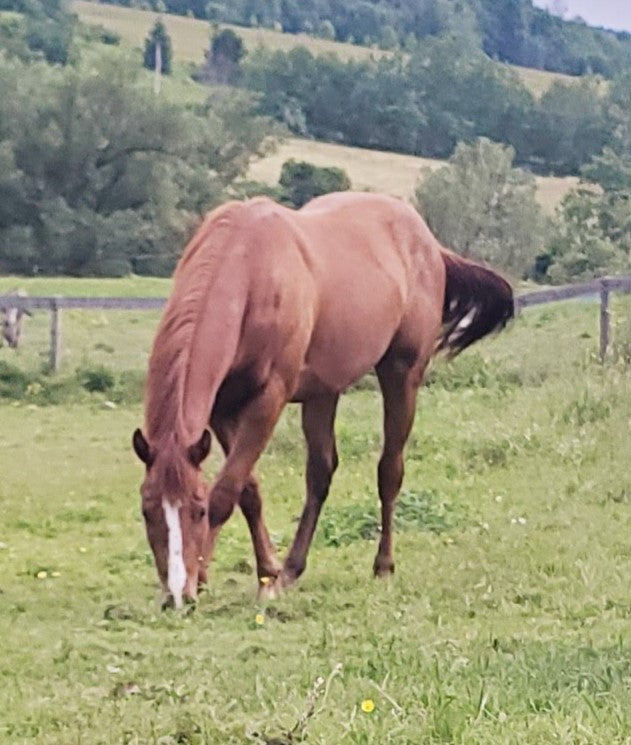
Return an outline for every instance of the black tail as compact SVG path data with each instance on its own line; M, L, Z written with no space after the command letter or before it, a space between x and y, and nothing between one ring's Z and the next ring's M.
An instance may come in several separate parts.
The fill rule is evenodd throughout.
M446 282L443 309L443 328L437 344L437 351L446 350L449 357L454 357L471 344L492 332L501 330L514 315L514 305L513 292L510 284L495 272L481 265L458 256L450 251L443 250L443 258L446 270Z

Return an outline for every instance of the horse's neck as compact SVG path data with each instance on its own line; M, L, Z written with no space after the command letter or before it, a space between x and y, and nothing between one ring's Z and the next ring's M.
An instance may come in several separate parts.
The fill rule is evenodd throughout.
M179 338L170 336L168 329L172 317L165 317L155 341L150 361L146 395L146 425L147 433L151 441L165 441L170 435L177 433L180 438L184 433L184 418L183 413L185 375L188 361L188 350L177 342Z

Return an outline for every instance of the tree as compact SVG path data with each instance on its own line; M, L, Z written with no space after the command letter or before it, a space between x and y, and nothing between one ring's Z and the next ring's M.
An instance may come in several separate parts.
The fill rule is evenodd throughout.
M333 25L330 20L326 19L327 20L322 21L318 29L318 34L321 38L329 40L333 40L335 37L335 29Z
M195 78L209 84L226 85L235 85L239 80L241 76L240 62L246 53L242 39L230 29L225 29L213 35L209 51L205 55L205 65L196 73Z
M589 161L592 156L598 153L610 142L612 135L611 120L607 111L607 100L603 95L597 80L590 78L567 84L556 81L543 95L537 107L537 114L532 120L532 125L529 135L529 157L533 163L545 164L545 167L560 175L577 174L581 166Z
M614 138L610 143L620 157L631 161L631 69L620 75L613 81L609 91L608 104L608 114L613 122Z
M446 166L424 176L416 190L417 205L431 229L440 241L462 255L493 264L520 276L529 268L543 244L545 222L535 198L535 181L530 174L512 167L514 153L513 149L482 138L471 145L460 144Z
M631 73L624 73L613 83L609 98L609 116L614 134L609 145L580 170L585 183L567 195L560 208L549 250L544 256L545 262L543 275L546 280L554 282L566 282L631 271L631 106Z
M0 49L3 55L8 59L13 58L17 58L23 61L27 61L35 59L37 55L28 47L25 37L25 26L24 19L18 16L7 14L0 14Z
M522 150L523 131L528 125L533 105L532 97L513 72L489 59L472 45L471 35L464 37L454 36L428 40L412 55L407 70L407 88L414 92L425 120L417 128L415 153L434 157L449 157L459 141L469 142L480 136L513 144L519 156Z
M154 70L156 66L156 57L158 44L160 47L161 66L160 70L162 74L167 75L171 72L172 53L170 37L163 22L159 18L155 23L148 36L145 40L145 45L143 61L143 66L148 69Z
M189 230L200 214L224 200L232 180L244 174L252 154L262 152L269 129L268 122L254 115L252 98L241 91L225 100L220 95L190 111L153 96L144 76L124 63L106 58L97 69L55 68L42 64L5 63L0 81L0 271L31 274L116 275L131 272L161 274L169 273Z
M628 204L624 204L626 215L626 230L614 240L607 228L607 223L616 222L615 214L619 205L589 189L581 188L569 193L562 202L557 223L546 253L538 257L541 270L536 278L555 283L584 281L601 276L629 271L631 267L629 254L631 233L628 217ZM618 244L624 238L624 246Z
M397 48L399 43L399 40L393 27L388 25L382 28L379 40L379 48L386 50L393 50Z
M350 190L351 182L347 175L343 170L336 167L318 167L307 162L290 159L283 164L279 181L280 185L284 188L287 198L294 206L301 207L315 197L333 192Z
M33 57L42 56L47 62L55 64L66 64L73 39L76 25L76 17L70 13L67 0L0 0L0 10L14 10L24 14L21 19L10 17L1 19L0 30L0 46L10 54L25 60Z

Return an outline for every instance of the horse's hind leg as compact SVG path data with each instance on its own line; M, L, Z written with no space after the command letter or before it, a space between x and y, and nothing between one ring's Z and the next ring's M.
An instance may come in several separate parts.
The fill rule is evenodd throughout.
M210 494L208 514L211 535L209 556L211 556L214 542L221 527L231 515L237 503L241 502L242 494L247 491L244 499L246 518L249 513L256 525L257 518L257 506L260 507L260 496L258 490L246 489L251 483L251 475L255 464L269 440L274 427L287 400L285 384L277 377L267 382L265 387L239 414L238 424L225 462L215 481ZM262 518L259 509L258 514L260 519L258 526L262 526Z
M328 494L332 477L338 463L334 432L334 421L338 398L338 394L331 393L304 402L302 408L302 425L308 449L306 475L307 497L293 543L284 564L281 580L283 585L290 585L301 575L306 566L306 559L322 506Z
M395 501L401 487L404 470L403 450L413 423L416 405L416 398L420 376L417 369L408 367L399 359L388 356L381 361L377 368L377 374L382 392L384 407L384 441L382 454L378 466L378 486L382 520L380 541L373 568L375 576L385 576L395 571L392 546L392 523Z
M260 581L264 577L276 578L282 568L277 558L264 521L262 507L262 501L258 483L254 475L251 473L239 497L239 505L247 522L253 545L257 567L257 575ZM217 419L211 420L211 425L226 455L230 453L235 437L238 424L234 419Z

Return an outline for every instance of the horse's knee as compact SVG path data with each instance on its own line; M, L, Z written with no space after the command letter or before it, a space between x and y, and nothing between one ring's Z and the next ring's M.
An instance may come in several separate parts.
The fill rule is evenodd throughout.
M232 513L239 496L238 492L232 487L219 483L212 490L209 501L208 515L209 523L211 528L216 528L222 525L228 520Z

